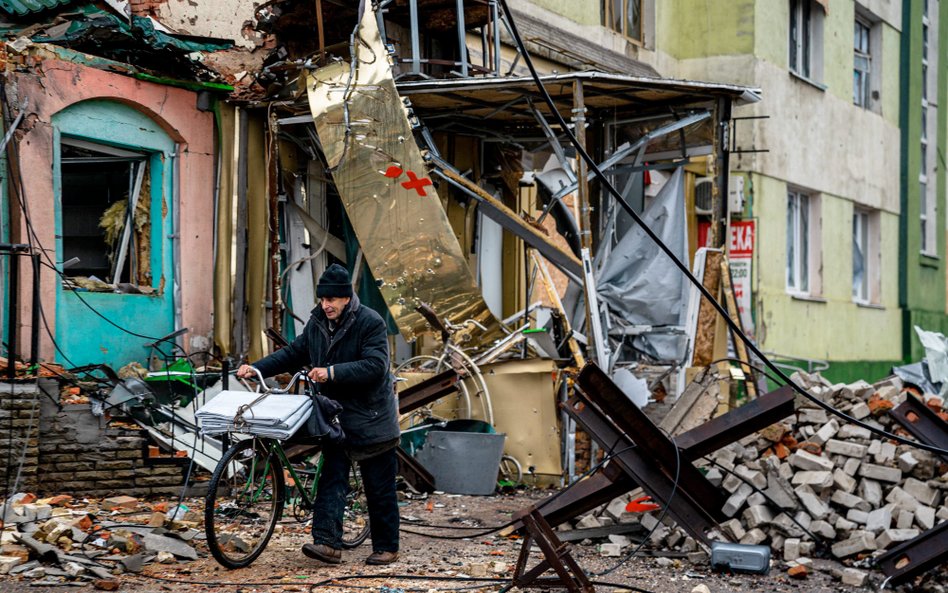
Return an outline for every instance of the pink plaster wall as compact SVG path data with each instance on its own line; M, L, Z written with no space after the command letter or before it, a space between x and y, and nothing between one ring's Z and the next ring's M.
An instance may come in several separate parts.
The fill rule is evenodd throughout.
M109 99L122 102L142 112L158 123L170 137L180 145L181 160L178 172L181 265L180 269L182 324L190 329L189 336L209 335L212 331L214 182L214 114L197 111L195 92L137 80L126 76L54 59L43 60L32 73L16 73L14 82L16 105L28 96L27 116L20 129L25 131L19 144L20 160L27 205L39 241L51 258L55 258L55 215L52 172L53 142L52 115L73 104L87 99ZM31 273L25 259L20 282L20 353L28 355L30 349ZM51 331L55 336L55 283L59 281L52 270L44 267L41 280L43 308ZM56 354L53 345L41 326L40 331L40 355L45 360L52 360ZM14 241L26 242L25 221L20 220L19 237L14 229Z

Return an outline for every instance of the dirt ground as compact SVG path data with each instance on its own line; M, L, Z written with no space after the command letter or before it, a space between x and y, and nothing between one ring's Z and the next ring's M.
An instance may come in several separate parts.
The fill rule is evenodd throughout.
M310 539L305 527L285 517L263 555L250 567L238 570L223 569L207 553L201 541L196 543L200 557L197 561L147 565L142 574L122 573L120 591L140 593L211 591L246 593L261 591L308 591L316 588L334 591L377 591L383 593L461 591L498 591L508 582L519 553L521 539L484 533L482 529L505 524L513 513L551 495L552 491L522 490L512 494L483 497L436 494L424 499L405 500L401 509L403 520L401 559L387 567L366 566L363 561L371 551L370 541L344 555L343 565L327 566L302 556L299 548ZM789 579L782 562L774 561L769 575L727 575L710 573L708 563L693 565L684 558L654 557L634 557L606 575L592 578L598 583L615 583L632 590L658 593L689 592L702 583L712 593L764 591L789 592L867 591L843 585L831 575L840 564L815 559L813 572L804 580ZM601 557L594 542L578 542L569 548L586 573L600 573L615 566L622 558ZM49 593L70 590L93 590L91 585L38 587L16 577L4 576L0 578L0 591L7 593ZM874 572L870 585L877 590L882 574ZM418 534L422 532L461 539L438 539ZM596 591L623 590L597 583ZM528 566L533 566L541 556L535 548ZM195 498L186 503L194 509L204 502ZM466 577L484 579L475 582Z

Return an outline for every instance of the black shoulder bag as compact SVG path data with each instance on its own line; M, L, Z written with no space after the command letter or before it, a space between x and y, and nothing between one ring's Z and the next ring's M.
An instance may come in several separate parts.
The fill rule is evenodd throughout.
M343 407L339 402L318 393L315 385L307 376L305 380L304 393L312 400L313 406L310 416L298 432L299 436L309 439L314 439L333 444L339 444L345 440L345 435L339 419Z

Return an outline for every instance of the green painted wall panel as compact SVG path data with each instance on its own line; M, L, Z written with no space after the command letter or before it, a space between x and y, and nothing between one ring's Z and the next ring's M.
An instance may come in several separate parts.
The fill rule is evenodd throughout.
M882 268L881 307L862 307L853 303L851 295L852 261L851 226L853 207L851 201L825 194L820 197L821 207L822 272L823 288L820 301L797 299L787 293L785 275L786 247L786 183L781 180L754 174L754 214L758 220L757 238L759 265L755 266L755 301L758 307L758 336L764 349L788 356L795 356L833 361L894 360L901 358L901 314L897 306L895 277L885 272L895 267L896 215L880 214ZM857 328L873 327L873 340L856 336Z
M66 290L57 281L56 340L69 361L63 360L61 353L57 353L57 361L76 365L103 363L118 367L133 361L145 362L149 353L143 345L171 332L174 325L172 285L173 276L172 246L170 237L172 214L172 157L175 144L154 121L128 105L111 101L95 100L75 104L53 116L54 138L53 182L56 208L57 261L62 261L61 186L59 139L63 136L70 136L148 153L151 184L151 263L153 286L158 292L155 296L106 293L75 292Z
M788 54L789 2L781 1L765 1L759 3L754 17L755 35L754 53L759 58L786 68L788 64Z
M664 27L655 44L662 50L679 59L685 59L724 55L746 54L753 52L755 35L755 0L735 0L727 3L716 0L659 0L657 4L659 13L668 11L666 18L660 17Z
M601 25L601 4L600 0L531 0L532 4L567 18L572 21L584 25Z

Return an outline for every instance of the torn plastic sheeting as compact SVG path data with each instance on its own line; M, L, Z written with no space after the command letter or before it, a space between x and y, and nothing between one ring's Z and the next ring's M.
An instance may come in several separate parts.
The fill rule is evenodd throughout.
M92 6L78 7L81 20L73 20L66 27L58 26L49 29L46 35L40 34L33 37L33 41L57 44L85 41L96 39L102 41L130 38L139 39L155 49L174 49L185 53L205 51L216 51L230 48L234 44L229 40L206 39L201 41L182 39L157 30L150 18L133 16L130 24L115 15Z
M457 323L473 318L488 327L488 331L475 337L483 343L499 335L499 325L487 307L431 181L425 162L414 140L406 108L397 91L374 11L367 2L356 36L354 66L342 61L312 72L307 79L308 97L317 132L337 188L368 264L401 334L408 340L427 330L427 322L414 308L425 302L442 318Z
M924 330L917 326L913 326L922 345L925 349L929 377L934 384L941 384L939 395L944 397L948 389L948 341L943 334Z
M639 226L633 226L621 239L607 258L597 278L597 291L602 301L615 313L631 325L674 326L681 324L684 311L684 287L682 275ZM674 172L658 194L645 210L642 217L644 221L672 251L680 260L685 258L687 246L683 180L683 171L680 167ZM632 344L659 359L676 360L681 357L682 336L644 334L635 337Z

